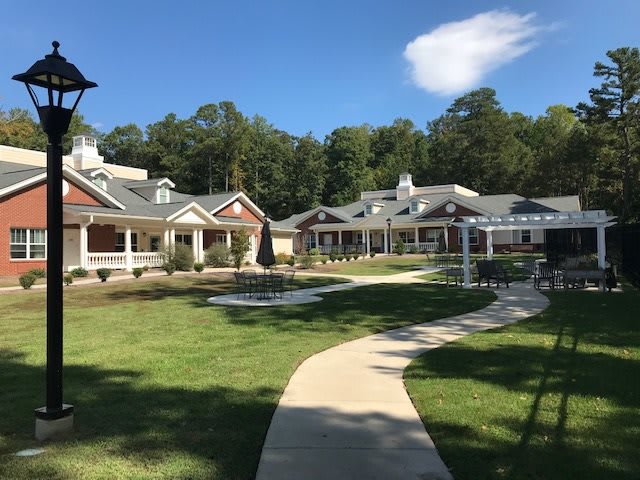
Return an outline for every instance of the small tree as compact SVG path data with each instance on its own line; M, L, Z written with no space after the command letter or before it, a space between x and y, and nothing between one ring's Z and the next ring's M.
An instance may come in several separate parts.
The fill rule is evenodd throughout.
M250 250L250 240L248 235L246 231L243 227L232 236L231 242L231 246L230 250L233 264L238 271L243 263L246 255Z
M395 243L394 252L397 253L398 255L402 255L405 253L406 249L406 247L404 241L401 239L400 238L396 244Z

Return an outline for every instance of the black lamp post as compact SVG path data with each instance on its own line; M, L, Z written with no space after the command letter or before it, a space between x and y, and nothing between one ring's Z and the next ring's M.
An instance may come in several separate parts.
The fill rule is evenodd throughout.
M391 241L392 243L391 226L392 220L389 216L386 220L386 222L388 226L388 236L389 240L388 247L388 254L391 254L392 252L392 248Z
M86 80L77 68L58 53L59 42L53 41L54 51L37 62L24 73L15 75L12 78L25 84L28 92L37 110L42 128L48 137L47 154L47 341L46 406L36 409L36 436L38 436L38 419L46 421L56 420L71 416L73 412L73 405L63 404L62 385L63 329L63 264L62 137L67 133L72 116L84 91L89 88L97 87L96 83ZM71 108L63 107L63 95L72 92L79 92ZM33 87L39 87L46 91L46 102L42 106ZM44 428L48 433L52 428Z

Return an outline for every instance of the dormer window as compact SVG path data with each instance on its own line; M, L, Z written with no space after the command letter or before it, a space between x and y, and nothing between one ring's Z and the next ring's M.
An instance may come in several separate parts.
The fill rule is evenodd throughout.
M168 186L163 185L158 188L158 203L160 204L169 203L169 188L166 187Z
M110 172L103 168L98 168L100 169L95 170L90 174L91 180L95 185L106 191L107 189L107 180L113 178ZM76 141L78 137L74 137L74 142ZM79 138L82 139L82 137Z
M106 190L106 180L105 178L101 176L98 176L93 179L93 183L99 187L104 190Z
M364 211L366 217L372 214L373 207L372 204L367 204L366 203Z
M416 199L410 201L410 213L413 214L418 213L419 211L419 204L418 200L414 200Z

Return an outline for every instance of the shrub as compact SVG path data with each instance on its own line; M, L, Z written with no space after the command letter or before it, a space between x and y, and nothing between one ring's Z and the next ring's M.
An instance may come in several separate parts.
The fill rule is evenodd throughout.
M169 276L173 274L176 270L175 264L174 264L171 262L165 262L162 268Z
M360 255L359 253L355 253L353 256L354 261L355 260L359 260L357 259L361 256Z
M112 270L108 268L100 268L96 270L97 277L98 276L101 280L102 282L106 282L107 278L111 277Z
M320 253L319 249L317 248L311 248L308 253L311 256L318 256Z
M375 257L376 253L375 251L371 251L369 254L370 258L371 258Z
M336 258L337 261L342 262L345 257L343 256L345 255L338 255Z
M290 255L284 252L280 252L275 255L276 263L278 265L282 265L288 262L288 261L291 257Z
M204 269L204 264L200 262L195 262L193 266L193 268L197 273L201 273Z
M174 255L173 262L175 266L176 270L183 271L190 271L193 267L194 262L193 251L191 247L185 245L177 244L174 249Z
M232 261L235 268L239 271L241 266L245 260L244 260L246 255L249 251L251 247L249 237L245 229L243 227L232 236L231 241L231 249L230 247Z
M45 278L46 276L46 270L43 268L33 268L35 269L31 269L28 273L32 275L38 279L39 278Z
M332 251L331 252L329 256L329 260L330 259L332 263L336 261L337 257L337 254Z
M290 266L294 266L295 262L295 260L294 256L290 256L288 260L285 262Z
M33 284L34 284L36 280L36 276L30 273L25 273L19 277L19 282L21 286L25 289L30 289Z
M401 239L400 238L396 244L395 244L394 248L394 252L398 254L398 255L402 255L405 253L406 249L406 247L404 241Z
M85 269L81 267L77 267L73 269L72 269L70 273L72 276L77 278L80 277L87 277L89 272Z
M144 269L143 267L136 267L138 268L133 268L132 273L135 278L138 278L143 275Z
M348 253L345 257L345 259L348 263L352 258L353 257L349 254Z
M230 251L228 247L224 244L212 244L205 252L205 264L210 267L219 268L229 266Z
M63 280L66 286L68 286L73 283L73 279L74 279L73 275L70 273L68 273L64 275Z
M145 264L142 268L144 272L147 272L150 268L151 267L147 264Z
M324 256L321 260L321 262L324 266L327 262L329 260L325 257Z
M301 268L305 269L309 269L313 268L315 262L315 258L313 256L309 255L305 255L305 256L300 257L300 264Z
M417 254L419 253L419 249L414 245L411 245L413 246L410 246L408 251L409 251L410 254Z

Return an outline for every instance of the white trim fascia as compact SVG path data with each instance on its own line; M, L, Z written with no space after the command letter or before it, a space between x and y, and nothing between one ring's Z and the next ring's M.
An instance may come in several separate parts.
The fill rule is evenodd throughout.
M85 186L98 197L102 197L102 199L113 207L117 207L122 210L126 210L126 206L120 202L106 191L100 188L74 169L65 164L62 165L63 176L65 173Z
M468 203L458 197L449 195L442 199L437 203L431 204L422 211L416 218L423 218L430 212L450 202L455 203L470 209L477 212L481 215L492 215L492 212L485 210L474 205ZM459 216L454 213L451 215ZM474 196L469 198L475 198Z
M277 227L270 226L270 230L276 232L282 232L294 234L302 232L301 231L301 230L293 228Z
M104 174L108 179L112 179L114 178L112 174L106 169L102 167L99 168L94 170L89 174L89 175L94 178L100 174Z
M225 208L235 201L239 198L241 198L246 201L250 209L254 211L252 212L263 219L265 215L264 212L254 203L242 192L239 192L222 204L213 210L209 212L212 215L214 215L221 210Z
M157 179L159 178L144 180L133 180L122 184L127 188L135 190L137 188L141 188L153 186L157 186L158 187L164 184L168 184L172 190L176 185L168 177L164 177Z
M34 176L13 184L6 187L0 190L0 198L6 195L20 190L46 179L47 175L45 171L41 173Z
M113 214L98 212L73 210L65 209L63 205L63 211L79 215L89 215L95 218L108 218L127 219L142 220L163 221L167 220L163 217L151 217L141 216L129 215L125 213L119 214ZM101 223L97 219L94 223Z
M204 215L205 219L210 220L213 224L218 225L221 223L211 214L204 208L195 201L191 202L166 218L166 222L173 222L175 219L191 209L195 209L199 213Z

